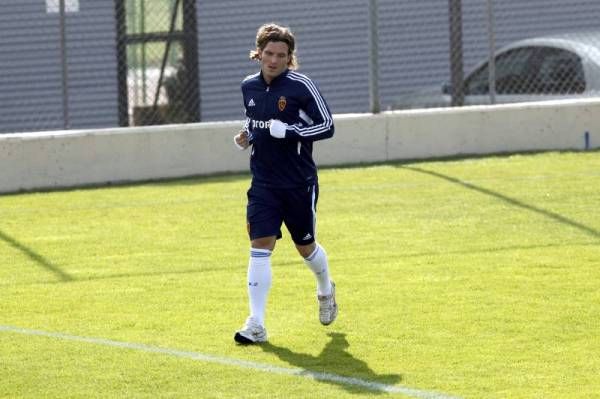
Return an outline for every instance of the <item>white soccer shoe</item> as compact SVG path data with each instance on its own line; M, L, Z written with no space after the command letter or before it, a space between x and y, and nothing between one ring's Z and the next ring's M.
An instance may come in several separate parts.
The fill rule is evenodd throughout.
M242 344L254 344L268 341L267 340L267 332L265 328L261 325L252 317L248 317L244 325L240 330L235 333L234 339L237 343Z
M336 318L338 313L338 308L335 297L335 284L332 280L331 283L332 291L330 295L322 296L318 295L319 309L319 318L320 322L324 325L328 325L332 323Z

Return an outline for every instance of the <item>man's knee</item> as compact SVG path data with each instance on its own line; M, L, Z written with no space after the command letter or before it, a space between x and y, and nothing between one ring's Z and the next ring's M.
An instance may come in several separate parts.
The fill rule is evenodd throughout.
M251 246L252 248L261 249L267 249L271 251L274 249L276 241L276 236L270 236L266 237L262 237L254 239L251 240Z
M307 258L308 257L313 253L316 248L316 242L312 242L311 244L305 245L300 245L296 244L296 248L299 253L303 258Z

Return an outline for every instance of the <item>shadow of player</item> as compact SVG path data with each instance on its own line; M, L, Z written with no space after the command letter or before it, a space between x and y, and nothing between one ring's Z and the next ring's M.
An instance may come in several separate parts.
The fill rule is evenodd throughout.
M363 393L367 391L373 393L384 393L380 386L396 384L402 380L402 376L395 374L378 374L371 370L366 362L356 358L347 351L350 345L345 334L332 332L327 335L332 338L325 346L318 356L294 352L289 349L268 343L261 344L261 348L266 352L275 354L279 359L304 370L316 380L327 383L337 385L350 393Z

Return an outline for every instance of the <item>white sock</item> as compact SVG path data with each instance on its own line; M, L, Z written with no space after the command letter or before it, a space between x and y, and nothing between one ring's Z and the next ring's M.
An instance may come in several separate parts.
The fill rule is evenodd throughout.
M271 272L271 251L266 249L258 249L252 248L249 263L247 275L248 281L248 291L250 312L250 316L257 320L260 324L264 326L266 306L269 290L271 286L272 277Z
M332 290L329 273L327 255L325 250L318 243L315 250L308 257L304 259L306 264L313 272L317 280L317 291L318 295L322 296L331 294Z

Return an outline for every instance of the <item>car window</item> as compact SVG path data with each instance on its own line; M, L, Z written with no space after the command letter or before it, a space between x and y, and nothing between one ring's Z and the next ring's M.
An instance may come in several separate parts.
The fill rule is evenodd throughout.
M585 89L586 84L581 60L579 56L572 52L561 49L546 47L540 49L536 62L536 68L537 74L535 78L538 84L534 91L539 94L569 94L582 93Z
M529 94L571 94L582 93L586 86L582 62L579 56L572 52L552 47L536 46L513 49L496 56L496 93L508 95ZM484 95L489 94L489 71L488 62L465 79L465 95Z
M496 80L496 92L500 94L517 94L525 92L527 85L531 78L531 74L530 63L537 50L535 47L524 47L507 51L496 56L495 64ZM468 77L465 81L465 94L472 95L483 95L489 93L489 65L486 63Z

